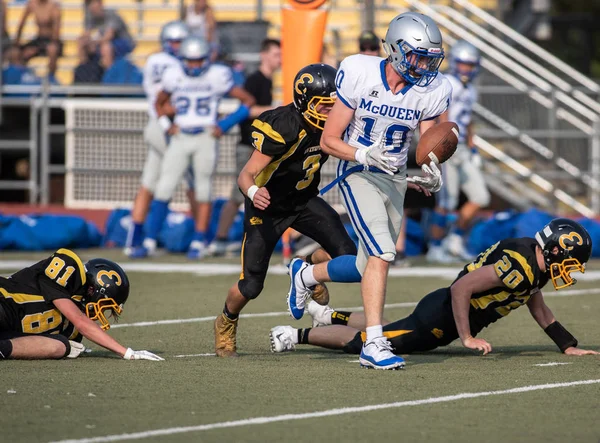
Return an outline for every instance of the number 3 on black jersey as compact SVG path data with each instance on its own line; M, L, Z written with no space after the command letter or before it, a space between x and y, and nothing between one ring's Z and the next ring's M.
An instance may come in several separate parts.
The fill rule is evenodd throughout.
M296 185L296 190L302 190L307 188L312 182L314 178L314 174L319 170L320 164L321 154L314 154L316 155L311 155L306 158L303 163L303 169L305 172L305 178L299 181Z
M65 287L69 279L74 272L76 267L71 266L67 266L64 272L59 276L63 268L65 268L65 261L59 257L54 257L50 263L45 270L45 275L51 279L56 281L59 285Z

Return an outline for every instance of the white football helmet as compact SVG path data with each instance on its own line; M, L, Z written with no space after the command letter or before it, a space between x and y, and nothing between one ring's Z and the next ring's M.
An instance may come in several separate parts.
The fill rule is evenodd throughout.
M479 50L470 43L464 40L458 40L452 47L450 51L450 70L451 74L457 77L465 84L473 80L479 72L481 56ZM471 65L471 68L467 70L461 70L458 66L459 63L464 64Z
M179 52L179 56L182 61L185 74L191 77L197 77L203 74L209 66L210 46L204 39L194 36L188 36L182 43ZM189 61L201 61L204 63L199 67L189 67Z
M177 20L166 23L162 28L160 36L160 40L163 51L164 51L176 57L178 56L178 51L172 47L171 42L180 42L189 36L189 32L188 28L184 22Z

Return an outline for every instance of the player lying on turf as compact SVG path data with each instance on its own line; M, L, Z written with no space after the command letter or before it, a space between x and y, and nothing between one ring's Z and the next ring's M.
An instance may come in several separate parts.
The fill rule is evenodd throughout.
M541 290L549 280L557 290L572 285L576 282L570 274L576 271L583 272L591 254L592 244L590 236L582 226L568 219L555 219L537 233L534 238L509 239L498 242L483 252L471 263L467 264L450 287L436 290L425 296L418 304L412 314L405 318L385 325L383 331L397 354L428 351L446 345L459 338L466 348L482 351L484 355L492 351L492 345L482 338L475 338L483 329L526 303L531 314L540 326L566 355L598 354L598 352L577 348L578 341L558 322L545 302ZM313 326L325 326L314 329L296 329L289 326L277 326L270 331L272 352L292 351L297 344L309 344L335 349L341 349L348 353L360 354L365 337L365 317L363 313L338 312L326 306L321 306L313 301L308 304L308 311L313 317Z
M67 249L60 249L51 256L6 278L0 277L0 359L60 359L65 357L74 358L86 349L81 342L83 337L111 351L128 360L164 360L149 351L134 351L123 346L105 332L110 328L106 313L118 318L129 295L130 284L127 275L119 265L111 261L99 258L88 261L85 265L75 253Z

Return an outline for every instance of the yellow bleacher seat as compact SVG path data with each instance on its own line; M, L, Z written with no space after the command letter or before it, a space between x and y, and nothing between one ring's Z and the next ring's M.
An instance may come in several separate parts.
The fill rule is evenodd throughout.
M104 0L105 6L117 10L128 26L132 35L138 43L130 59L139 67L143 66L148 55L159 50L158 36L163 23L179 18L179 0L143 0L139 3L133 0L125 3L121 0ZM341 52L344 57L357 51L357 39L361 29L361 16L363 5L359 0L331 0L325 42L329 47L334 41L334 29L341 40ZM71 83L74 68L77 63L77 37L84 32L84 12L82 3L62 3L62 24L61 33L64 44L63 57L59 60L57 78L62 84ZM256 0L233 0L223 1L209 0L214 10L218 21L256 21ZM406 2L401 0L376 0L376 32L380 37L384 36L389 21L408 6ZM280 0L263 0L263 18L271 23L267 36L279 39L281 22ZM8 31L10 35L14 36L24 5L9 3L7 10ZM35 23L30 18L24 30L22 41L25 42L36 36L37 30ZM498 6L498 0L470 0L476 5L485 9L492 10ZM46 58L37 58L31 61L37 72L45 72L47 62ZM450 4L451 0L438 0L437 4ZM280 75L274 81L276 86L280 84ZM139 7L143 8L140 15ZM187 5L192 0L186 0Z

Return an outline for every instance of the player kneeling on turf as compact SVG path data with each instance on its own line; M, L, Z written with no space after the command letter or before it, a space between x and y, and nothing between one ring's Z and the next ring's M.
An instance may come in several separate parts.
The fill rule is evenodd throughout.
M119 265L111 261L99 258L88 261L85 265L75 253L67 249L60 249L51 256L6 278L0 277L0 359L48 359L75 358L86 349L80 340L84 337L128 360L164 360L149 351L134 351L123 346L105 332L110 326L105 313L118 317L129 294L129 281L127 275Z
M446 345L459 338L466 348L482 351L484 355L492 351L492 347L486 340L475 337L485 328L524 304L528 306L531 314L538 324L566 355L598 354L598 352L577 348L578 341L555 318L551 310L545 303L541 290L550 280L556 290L573 285L575 281L570 274L576 271L583 272L592 252L591 238L585 229L577 223L567 219L555 219L536 234L534 238L507 239L493 245L465 266L451 286L433 291L421 300L411 315L395 322L384 324L383 331L397 354L428 351ZM335 349L341 349L348 353L359 354L365 339L365 314L335 311L327 306L322 306L313 301L308 304L308 312L313 316L313 327L326 326L315 329L296 329L289 326L277 326L270 331L272 352L292 351L297 344L309 344Z

